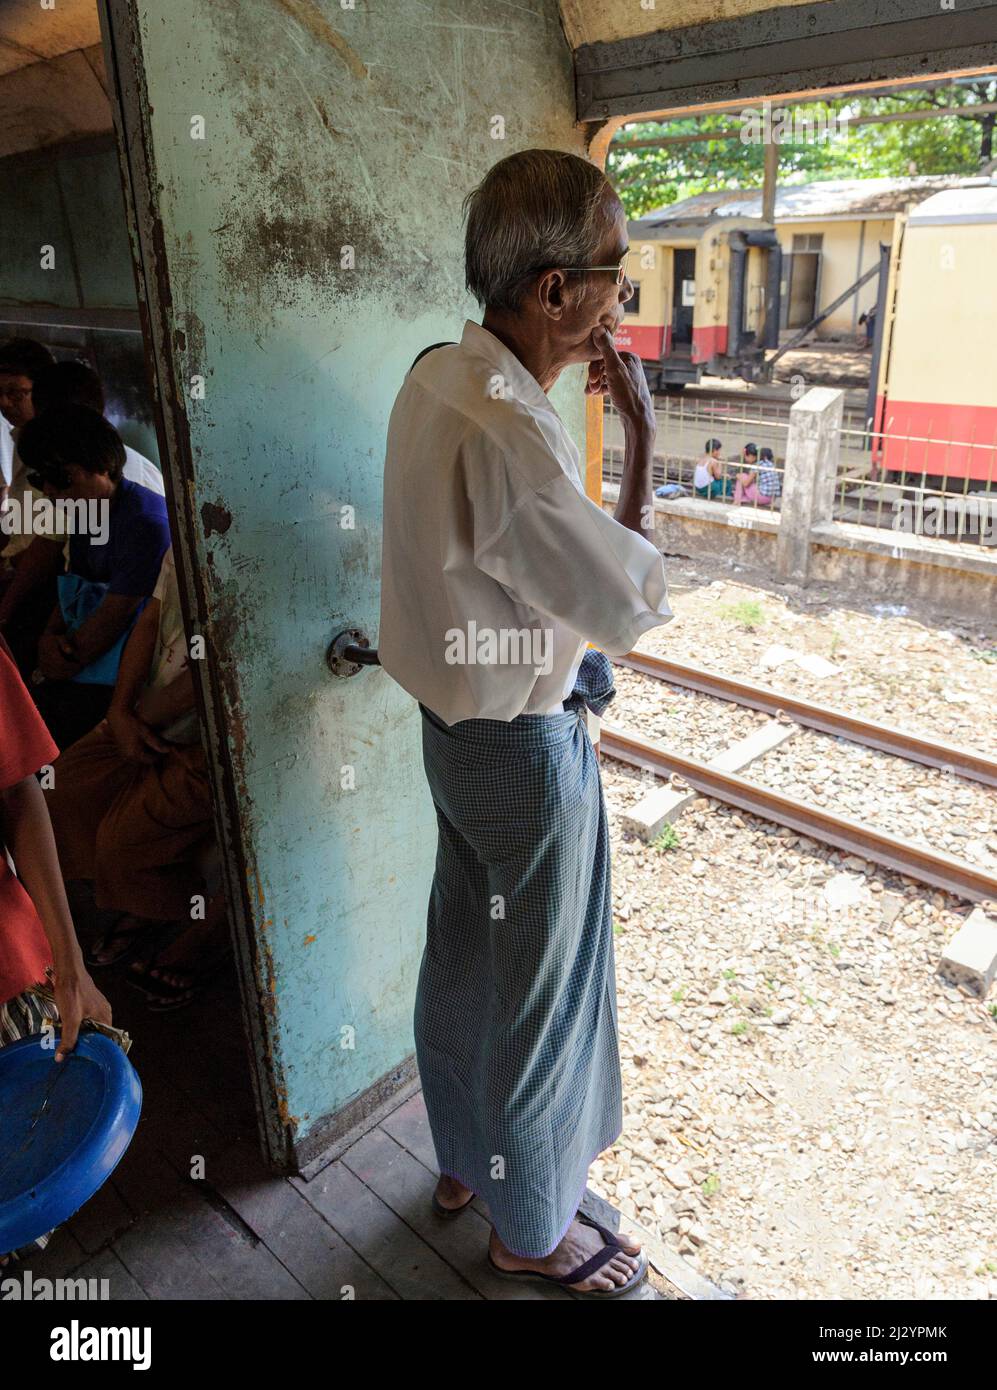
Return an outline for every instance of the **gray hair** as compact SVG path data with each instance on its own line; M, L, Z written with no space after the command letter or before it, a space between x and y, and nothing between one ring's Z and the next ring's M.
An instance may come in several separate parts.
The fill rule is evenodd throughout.
M602 211L604 195L612 187L598 166L576 155L556 150L532 149L513 154L498 162L464 200L463 210L467 220L465 244L466 285L481 306L517 311L529 278L551 267L582 267L592 262L607 228Z

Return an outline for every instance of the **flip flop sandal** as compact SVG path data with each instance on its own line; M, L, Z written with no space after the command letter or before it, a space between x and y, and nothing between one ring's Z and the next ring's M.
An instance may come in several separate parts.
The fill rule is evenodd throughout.
M204 989L206 981L199 978L187 985L179 986L160 979L152 979L147 986L139 986L147 995L147 1010L154 1012L166 1012L185 1007L194 1002Z
M136 955L144 945L148 944L148 929L143 927L127 931L122 931L112 927L98 937L97 941L83 953L87 966L99 968L126 962ZM115 941L124 943L121 949L109 955L105 955L107 948ZM105 958L98 958L98 951Z
M567 1292L576 1298L597 1300L618 1298L633 1291L646 1279L648 1271L647 1256L640 1252L638 1268L625 1284L611 1289L577 1290L566 1286L584 1281L604 1265L623 1248L622 1243L615 1234L579 1210L577 1218L597 1231L606 1243L603 1248L575 1269L562 1276L554 1276L531 1270L508 1271L501 1268L493 1261L490 1251L487 1258L493 1272L502 1277L513 1280L529 1279L558 1284L567 1287Z
M446 1208L438 1201L435 1190L432 1196L432 1207L434 1212L439 1216L445 1219L452 1219L463 1213L466 1209L472 1205L476 1194L472 1193L471 1197L457 1208Z

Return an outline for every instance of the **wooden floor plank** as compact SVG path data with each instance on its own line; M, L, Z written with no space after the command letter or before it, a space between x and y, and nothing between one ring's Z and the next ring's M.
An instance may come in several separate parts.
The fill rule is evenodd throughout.
M87 1253L69 1229L63 1225L52 1234L44 1251L33 1250L22 1256L18 1264L4 1266L3 1275L30 1268L33 1274L39 1278L54 1278L67 1275L86 1260Z
M417 1158L431 1171L438 1172L438 1165L422 1092L420 1090L382 1120L380 1127Z
M110 1247L94 1255L76 1271L74 1277L101 1280L107 1280L107 1289L109 1301L148 1301L148 1295L127 1270Z
M380 1127L416 1158L438 1179L439 1170L423 1096L420 1091L405 1102L382 1121ZM489 1221L488 1207L480 1195L476 1195L470 1207L483 1219Z
M307 1299L308 1293L262 1242L258 1242L209 1204L207 1191L180 1179L161 1156L134 1169L120 1172L123 1195L134 1210L137 1202L143 1209L141 1218L112 1246L134 1277L153 1297ZM199 1292L178 1293L187 1271L197 1269ZM220 1292L210 1291L213 1284Z
M349 1296L358 1300L395 1300L397 1295L290 1182L267 1174L258 1152L237 1144L208 1166L207 1178L229 1204L315 1299L339 1301Z
M400 1297L407 1300L475 1300L480 1296L460 1275L411 1230L364 1184L341 1161L329 1165L308 1184L299 1178L290 1178L290 1182L335 1228Z
M439 1217L430 1207L437 1176L380 1128L369 1132L343 1155L342 1162L431 1247L461 1273L484 1298L500 1301L557 1299L571 1299L565 1291L538 1283L516 1283L503 1279L491 1271L486 1258L490 1228L489 1223L472 1209L450 1220Z
M134 1216L124 1202L113 1182L106 1182L69 1222L69 1227L85 1252L92 1254L106 1247L132 1224Z

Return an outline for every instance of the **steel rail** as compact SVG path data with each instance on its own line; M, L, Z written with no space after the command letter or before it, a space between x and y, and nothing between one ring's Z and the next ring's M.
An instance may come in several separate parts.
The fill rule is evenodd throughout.
M675 663L643 652L633 651L626 656L611 658L615 663L663 681L731 702L758 709L776 717L784 716L799 724L917 762L956 774L997 788L997 760L976 751L936 740L932 740L830 707L815 704L759 685L738 681L709 670Z
M600 746L602 753L635 766L647 768L663 778L677 773L695 790L762 818L777 822L826 844L834 845L862 858L973 901L997 899L997 877L986 870L779 793L736 774L721 771L696 758L680 755L657 741L603 722L600 731Z

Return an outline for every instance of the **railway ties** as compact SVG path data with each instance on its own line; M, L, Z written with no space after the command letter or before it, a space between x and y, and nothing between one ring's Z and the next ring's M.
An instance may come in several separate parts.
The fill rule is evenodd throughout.
M600 735L601 750L609 756L667 779L677 776L696 791L887 868L972 901L997 900L997 876L992 871L781 793L710 763L675 752L661 742L603 720ZM656 679L766 712L773 716L997 787L997 761L974 750L928 740L891 727L695 667L685 666L638 651L613 661Z

